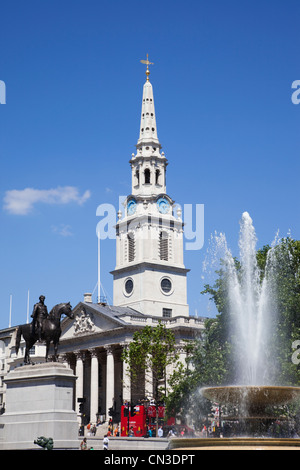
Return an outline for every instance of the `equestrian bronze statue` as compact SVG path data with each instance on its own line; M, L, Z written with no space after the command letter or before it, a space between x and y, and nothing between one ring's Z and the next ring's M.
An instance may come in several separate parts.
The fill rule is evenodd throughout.
M52 341L54 348L54 352L53 361L56 362L58 357L58 349L59 339L61 335L61 316L65 315L73 320L74 316L70 302L57 304L52 309L48 315L47 308L44 303L45 297L40 295L39 303L35 304L32 315L33 319L31 323L20 325L18 327L16 341L16 354L18 354L22 335L26 344L24 359L24 364L30 364L30 350L38 340L46 343L46 354L45 358L47 363L50 344Z

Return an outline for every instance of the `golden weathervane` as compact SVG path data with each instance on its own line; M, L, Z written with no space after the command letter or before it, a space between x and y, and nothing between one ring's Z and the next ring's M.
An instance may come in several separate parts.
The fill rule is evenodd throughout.
M148 59L148 53L147 56L147 60L140 60L140 62L146 65L147 65L146 73L147 79L147 81L149 81L149 77L150 73L149 69L149 65L154 65L154 63L150 62Z

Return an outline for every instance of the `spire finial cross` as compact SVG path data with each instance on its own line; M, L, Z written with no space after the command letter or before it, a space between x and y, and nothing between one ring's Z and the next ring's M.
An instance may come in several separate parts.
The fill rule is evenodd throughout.
M149 77L150 73L149 69L149 65L154 65L154 63L150 62L148 59L148 52L147 55L147 60L140 60L140 62L146 65L147 65L146 73L147 79L147 81L149 81Z

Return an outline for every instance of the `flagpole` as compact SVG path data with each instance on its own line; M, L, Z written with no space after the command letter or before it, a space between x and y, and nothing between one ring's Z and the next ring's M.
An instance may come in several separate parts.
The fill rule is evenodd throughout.
M9 318L9 329L11 326L12 310L12 295L10 295L10 303Z
M27 304L27 325L29 322L29 298L30 292L29 294L29 289L28 289Z
M98 297L97 302L100 303L100 294L101 296L100 289L101 285L100 280L100 232L98 232Z

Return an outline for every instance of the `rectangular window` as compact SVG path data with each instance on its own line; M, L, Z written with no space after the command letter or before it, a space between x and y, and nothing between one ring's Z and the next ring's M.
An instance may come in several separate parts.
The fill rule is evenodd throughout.
M171 318L172 316L172 309L167 308L163 308L162 310L162 314L163 318Z

